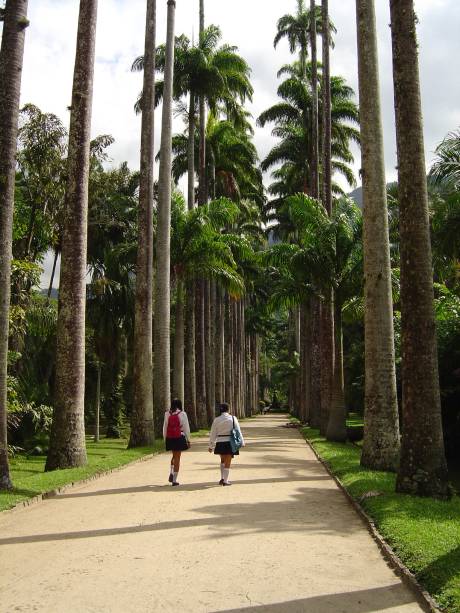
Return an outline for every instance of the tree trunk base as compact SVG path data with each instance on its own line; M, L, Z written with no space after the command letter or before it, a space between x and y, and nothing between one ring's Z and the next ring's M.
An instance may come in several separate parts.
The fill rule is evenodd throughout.
M45 472L49 472L54 470L81 467L87 465L87 458L86 449L82 448L74 449L70 449L66 446L61 449L55 447L53 450L48 456L45 467Z
M143 425L144 426L138 430L140 431L132 430L131 433L128 445L128 449L142 447L147 447L152 446L155 440L154 432L153 421L149 420L146 420Z
M363 449L360 462L361 466L368 469L387 472L396 472L399 465L399 448L395 453L393 449L374 449L370 453Z
M443 500L449 500L452 496L452 491L450 486L447 481L447 471L442 469L436 470L430 473L421 469L417 469L413 474L405 473L400 473L397 478L396 485L396 493L408 494L423 497L431 497Z

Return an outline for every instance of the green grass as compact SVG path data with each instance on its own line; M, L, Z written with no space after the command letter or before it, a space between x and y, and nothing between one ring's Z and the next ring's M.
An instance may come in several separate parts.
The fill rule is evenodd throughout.
M349 427L363 427L364 423L364 420L362 416L356 413L354 413L350 412L347 417L346 424Z
M450 613L460 613L460 496L454 496L451 501L441 501L394 493L395 481L394 474L363 469L359 464L361 451L357 446L350 444L329 443L315 430L302 427L301 432L312 445L352 496L357 499L367 492L380 492L382 495L365 499L360 503L365 510L374 520L380 532L403 562L416 576L419 581L436 600L442 608Z
M156 441L154 447L127 449L127 439L108 439L102 438L99 443L94 443L91 438L87 436L87 447L88 463L85 467L53 471L45 474L44 469L46 456L27 456L20 454L10 459L10 468L14 489L6 492L0 492L0 512L13 507L20 502L38 495L127 464L149 454L163 452L164 444L162 440ZM192 438L203 437L209 435L209 430L202 430L192 433Z

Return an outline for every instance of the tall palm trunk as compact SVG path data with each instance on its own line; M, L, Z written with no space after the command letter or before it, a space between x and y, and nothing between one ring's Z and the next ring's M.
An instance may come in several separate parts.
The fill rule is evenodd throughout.
M102 368L100 359L97 363L97 373L96 396L96 406L95 427L95 431L94 442L99 442L100 438L100 418L101 396L101 374Z
M331 183L332 179L331 154L331 92L330 69L330 34L329 19L328 0L322 0L322 57L323 69L322 73L323 93L323 129L324 133L323 154L323 180L324 206L330 217L332 211L332 187Z
M196 285L195 301L196 355L196 374L197 414L201 427L206 427L207 420L206 413L206 349L207 341L205 333L205 285L203 281L199 280ZM205 204L207 200L206 191L206 109L204 96L199 96L199 205ZM200 0L199 9L199 34L201 42L204 31L204 0Z
M207 199L206 196L206 105L204 96L202 94L199 98L199 119L200 127L199 138L199 204L205 204ZM200 43L204 32L205 27L204 6L204 0L200 0L199 9L199 29Z
M317 42L316 19L316 5L315 0L310 0L310 34L311 56L311 79L312 111L311 116L312 120L311 137L311 195L315 198L319 198L319 154L318 131L318 87L317 64Z
M0 489L10 489L12 485L10 478L7 447L7 368L9 321L11 260L12 254L12 236L18 119L25 35L25 30L28 24L27 17L28 0L7 0L5 7L3 32L0 53Z
M302 311L302 306L298 305L293 309L294 323L295 349L296 354L299 356L299 372L295 375L294 382L294 405L295 415L299 416L301 413L301 406L302 402L301 398L302 376L302 372L304 364L304 358L306 357L301 349L302 341L301 334L303 330L301 325Z
M59 309L57 329L56 374L54 412L46 470L79 466L86 464L84 416L85 364L85 325L87 233L87 218L91 120L97 13L97 0L80 0L80 7L72 98L68 153L68 175L62 245L59 293Z
M232 302L227 292L225 298L225 397L224 401L233 405L233 397L232 393L233 377L232 367L233 361L232 356L233 352L232 335Z
M47 296L48 300L50 300L53 287L55 274L56 270L57 262L59 255L59 251L57 247L54 250L53 264L52 269Z
M334 374L329 418L326 433L326 438L330 441L341 442L345 442L347 438L346 423L346 413L344 393L343 354L342 314L342 309L341 305L336 303L334 311L334 324L335 340L334 345L335 351L334 370Z
M447 473L442 428L434 308L433 284L424 145L415 19L413 0L390 0L398 164L400 220L401 268L402 386L402 433L401 458L397 481L397 491L408 493L443 497L448 494Z
M195 340L195 288L193 283L186 283L185 311L184 374L184 406L189 415L192 430L198 430L196 407L196 374L195 370L196 362L195 351L196 353ZM190 90L189 119L188 150L188 210L192 210L195 206L195 132L196 128L195 121L195 94Z
M215 299L213 302L213 295L212 286L214 283L207 279L204 284L205 288L205 328L206 350L205 372L206 382L206 405L208 425L211 425L215 415L215 393L214 372L215 364L213 334L213 324L215 304Z
M174 355L173 382L173 393L174 397L180 399L184 404L184 288L182 280L178 280L176 293L175 316Z
M185 318L184 363L184 407L188 414L190 421L191 429L195 431L198 429L198 423L196 405L196 366L195 343L195 301L194 282L189 280L186 284Z
M356 9L359 76L360 118L363 189L363 233L365 288L365 412L363 449L361 459L361 465L377 470L396 470L398 466L400 445L395 365L391 277L383 138L381 115L378 58L374 0L356 0Z
M134 337L133 346L133 379L134 395L130 423L131 421L130 447L145 446L154 442L152 367L152 317L153 269L153 223L154 175L154 113L155 81L155 41L156 19L156 0L147 0L145 40L142 107L139 207L138 216L138 243L136 277Z
M197 280L195 290L195 345L196 363L195 367L196 371L196 401L198 424L200 428L205 428L207 425L206 400L206 375L205 370L206 366L205 356L206 346L204 321L205 317L204 286L204 281Z
M320 304L319 299L315 296L310 300L311 323L311 343L310 366L310 404L311 416L310 423L313 428L320 428L321 424L321 389L320 385L321 371L320 356L321 352L320 345Z
M223 300L223 292L220 287L217 286L216 291L216 306L215 325L216 329L214 339L215 337L215 402L220 403L224 402L224 327L225 323L224 319Z
M332 213L332 179L331 156L331 96L330 73L330 33L328 0L322 0L322 52L323 72L322 76L323 102L323 162L322 166L323 188L323 206L330 217ZM326 432L330 409L334 372L334 302L332 286L326 293L325 301L321 306L321 412L322 418L321 426L322 433Z
M188 136L188 149L187 153L188 167L188 210L192 210L195 206L195 95L193 91L190 91L189 117Z
M301 305L301 318L300 322L301 332L301 358L300 362L301 370L301 393L300 418L302 422L308 422L311 418L311 395L310 391L311 379L311 363L310 359L312 339L311 334L311 320L309 304L306 302Z
M174 25L176 4L175 0L167 0L167 28L163 107L160 158L158 213L156 245L156 260L157 261L155 291L155 340L154 367L155 384L154 389L155 411L157 419L170 405L170 238L171 204L172 112L173 79L174 57Z

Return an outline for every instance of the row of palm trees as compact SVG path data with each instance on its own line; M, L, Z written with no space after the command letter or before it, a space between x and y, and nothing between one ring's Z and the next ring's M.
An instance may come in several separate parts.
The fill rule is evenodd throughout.
M279 19L275 44L287 37L292 52L299 51L299 60L294 66L281 68L280 74L289 76L281 85L278 92L283 101L260 116L259 123L275 122L274 134L280 140L262 163L266 170L278 163L270 190L276 198L270 203L278 220L277 229L291 242L275 252L287 271L289 289L296 297L291 316L295 350L300 356L299 381L295 382L291 401L301 417L319 427L329 440L346 441L341 345L341 310L344 303L339 283L331 273L325 285L316 274L312 246L322 250L321 266L327 270L329 253L321 238L329 220L332 227L340 222L329 238L337 272L342 248L341 237L354 235L353 224L343 218L354 219L352 208L333 196L332 173L337 170L351 180L352 174L346 165L352 160L348 145L350 139L360 140L362 149L365 322L365 422L362 464L375 470L398 470L397 491L443 497L449 494L442 433L433 301L433 282L428 217L426 172L423 157L423 140L414 11L411 0L390 2L398 149L401 259L402 365L402 436L400 440L396 387L390 255L374 4L372 0L356 1L360 95L359 134L353 126L358 123L358 114L344 83L330 75L329 60L331 27L327 0L318 7L312 1L308 10L303 0L297 0L297 13ZM322 34L322 65L317 64L316 32ZM324 212L322 218L311 197L321 199ZM285 198L296 191L302 192L309 197ZM316 107L319 91L319 113ZM352 248L348 255L354 261Z
M134 61L133 69L144 71L143 89L135 108L142 113L141 153L133 351L134 401L131 413L131 446L151 444L163 410L169 406L171 391L183 399L194 427L206 426L212 418L215 401L230 400L239 415L257 410L260 334L257 311L267 307L267 292L259 271L267 268L275 289L270 304L289 304L294 349L300 358L299 374L291 389L291 404L301 418L319 427L330 440L346 440L341 315L363 279L360 264L364 252L366 352L365 434L362 461L366 467L398 471L398 491L443 497L448 495L447 472L443 449L433 307L433 290L413 0L390 1L393 50L400 204L402 348L402 437L400 441L396 392L388 216L385 185L374 4L372 0L356 1L360 95L360 115L344 80L330 75L331 23L327 0L305 6L304 0L297 0L297 13L280 18L274 46L287 37L292 52L299 51L299 61L281 68L280 103L263 112L258 125L276 124L273 133L280 140L261 163L262 171L275 167L265 219L285 242L264 253L260 239L264 194L245 101L253 96L249 68L234 46L221 45L218 27L204 27L204 0L200 0L200 37L197 45L174 33L175 0L168 0L167 44L155 48L156 0L147 0L144 56ZM97 0L81 0L69 138L65 211L59 248L62 254L59 304L55 407L47 469L80 465L86 461L84 429L86 261L90 127ZM7 1L2 16L5 22L0 57L0 160L0 185L2 233L1 285L0 452L1 488L10 487L6 433L6 379L11 233L20 76L28 3ZM361 216L333 181L333 172L341 173L351 186L351 141L361 142L364 202L362 247L360 242ZM157 206L154 210L154 107L163 101ZM172 191L171 180L188 173L187 205ZM187 125L186 135L172 136L173 103ZM317 35L322 39L322 64L317 59ZM170 349L172 305L174 352Z

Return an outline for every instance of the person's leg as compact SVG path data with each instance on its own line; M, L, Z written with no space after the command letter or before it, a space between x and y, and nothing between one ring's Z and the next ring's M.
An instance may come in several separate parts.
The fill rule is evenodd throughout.
M232 459L232 455L227 455L223 456L224 463L223 474L223 485L230 485L229 480L230 468Z
M224 481L224 473L223 473L225 466L225 457L224 455L220 455L221 460L220 467L221 478L219 482L220 485L223 485Z
M172 452L172 454L170 464L170 472L168 480L171 484L173 482L174 464L174 452Z
M177 482L177 478L180 467L180 465L181 451L173 451L173 485L178 483Z

